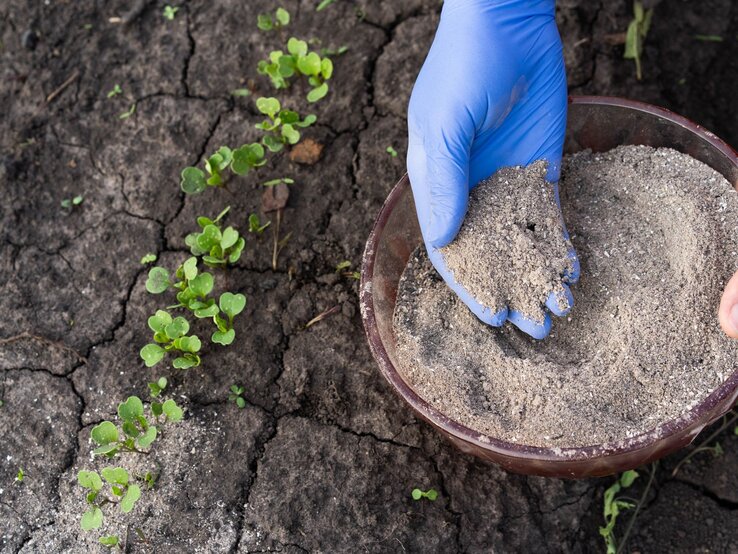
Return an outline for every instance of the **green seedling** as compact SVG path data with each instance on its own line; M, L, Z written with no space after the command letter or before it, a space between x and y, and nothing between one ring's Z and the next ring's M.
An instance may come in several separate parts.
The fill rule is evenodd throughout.
M143 265L147 265L156 261L157 259L157 255L152 253L147 253L141 258L140 263Z
M157 381L148 383L148 389L149 387L151 397L156 398L160 396L162 392L167 388L168 381L165 377L160 377Z
M316 11L321 11L327 7L335 2L335 0L321 0L321 1L316 8Z
M120 540L118 536L114 535L109 535L107 536L103 536L99 538L100 544L109 548L120 547Z
M321 48L321 56L326 57L334 57L339 56L347 52L349 48L344 45L336 49L328 48Z
M118 116L120 120L126 119L130 117L135 113L136 109L136 103L133 103L129 109L129 110L123 112Z
M246 405L246 402L242 395L244 391L244 387L233 384L230 388L230 393L228 399L230 402L234 402L238 407L239 409L243 409Z
M315 102L323 98L328 92L328 86L327 81L331 78L333 71L333 64L329 57L322 57L316 52L308 50L308 42L292 37L288 40L287 49L287 54L280 50L270 52L268 60L261 60L258 65L258 73L270 76L273 86L278 89L286 88L290 85L288 79L296 74L306 76L312 88L307 95L308 102Z
M228 292L224 292L219 299L219 308L226 315L223 317L218 313L213 315L213 319L218 329L213 334L211 338L212 342L220 344L224 346L231 344L235 338L235 331L233 327L233 320L235 316L242 312L246 304L246 297L241 294L235 294Z
M390 156L395 157L399 156L398 155L397 151L391 145L386 148L386 152L390 154Z
M114 535L109 535L107 536L103 536L99 538L99 542L104 546L111 549L116 547L120 548L120 540L118 536Z
M247 88L239 88L231 91L231 96L238 97L247 97L251 95L251 91Z
M617 550L617 544L614 532L618 517L622 510L628 510L634 508L635 504L618 496L622 490L630 487L639 475L636 471L630 470L623 473L616 482L607 489L604 494L604 507L603 511L606 525L598 529L604 539L606 547L607 554L616 554Z
M435 501L438 496L438 492L432 488L425 492L415 487L411 493L412 498L417 501L421 499L421 498L425 498L431 501Z
M202 256L203 262L210 267L225 267L228 263L233 264L239 259L245 245L245 241L233 227L229 226L224 229L221 228L220 221L231 207L227 207L214 220L201 216L196 219L202 230L198 233L191 233L186 237L185 242L190 248L191 253L195 256Z
M70 209L83 203L84 197L80 195L78 195L70 199L63 199L61 202L61 206L66 209Z
M263 31L280 30L288 25L290 21L290 15L288 11L281 7L278 7L273 16L270 14L259 14L257 20L257 27Z
M109 503L117 503L122 513L130 513L142 494L139 485L131 482L127 471L121 467L104 467L99 475L96 471L87 471L83 470L78 473L78 485L89 491L86 495L88 509L81 517L81 528L86 531L97 529L103 524L103 513L102 508ZM111 497L108 497L104 492L103 478L109 486ZM103 537L108 542L112 542L109 537Z
M223 186L224 182L223 173L228 167L236 175L246 175L249 171L266 163L264 156L265 152L263 146L257 143L243 145L233 151L229 147L223 146L215 153L205 160L205 167L208 175L197 167L186 167L181 174L181 189L187 194L197 194L202 192L209 186Z
M709 35L697 34L693 36L697 40L705 42L723 42L724 40L723 36L717 35Z
M349 260L344 260L336 265L336 272L344 276L359 280L361 276L359 271L350 271L352 264Z
M256 104L258 110L269 118L255 126L266 133L261 142L272 152L279 152L285 144L293 145L299 141L301 135L297 128L306 128L313 124L317 119L314 114L310 114L301 120L298 113L290 110L282 109L278 99L271 97L262 97L257 99Z
M275 186L280 184L284 184L289 185L294 184L295 181L291 178L283 177L285 178L278 178L267 181L262 184L262 186L268 187Z
M262 225L259 217L256 213L252 213L249 217L248 221L249 225L249 232L254 234L261 235L264 231L271 223L271 221L267 221L266 223Z
M21 483L23 482L26 474L22 468L19 468L15 479L16 482Z
M107 98L112 98L117 95L122 94L122 90L119 84L115 84L113 88L107 94Z
M162 403L152 402L150 406L152 416L149 418L145 417L143 403L137 396L131 396L125 402L121 402L118 406L118 416L122 421L121 430L113 423L109 421L104 421L94 427L91 432L91 439L97 446L93 451L93 455L104 455L111 458L121 452L147 453L141 449L150 447L158 435L158 429L156 425L180 421L183 416L183 411L171 398Z
M636 76L638 80L642 80L641 58L643 51L643 44L648 33L651 24L653 13L653 9L645 10L641 1L636 0L633 4L634 17L627 28L624 55L624 59L634 59L636 67Z
M153 488L156 482L157 476L151 472L147 471L142 478L142 479L146 485L147 489L149 489L149 490Z
M168 20L171 21L175 19L176 15L180 8L178 7L174 7L169 5L165 5L163 12L163 16Z
M83 24L82 27L85 30L89 31L93 29L93 25L90 23L86 23L88 24Z
M180 369L187 369L201 365L201 359L199 355L201 347L201 342L197 335L186 336L190 327L188 321L180 316L174 318L167 312L159 309L154 316L149 317L148 322L149 327L154 331L153 342L146 345L140 350L140 355L147 367L152 367L161 361L171 351L180 353L173 361L173 367Z

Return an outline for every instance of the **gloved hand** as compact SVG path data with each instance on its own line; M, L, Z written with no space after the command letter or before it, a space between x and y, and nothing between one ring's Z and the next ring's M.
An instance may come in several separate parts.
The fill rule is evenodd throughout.
M490 325L501 326L507 319L534 338L544 338L550 332L551 320L548 313L543 324L538 324L518 312L504 309L496 313L482 305L454 280L438 250L454 239L465 217L470 189L503 166L526 165L540 159L548 160L547 180L551 182L558 202L558 182L566 121L567 101L566 77L561 43L554 17L555 0L445 0L434 41L413 89L408 112L409 146L407 164L421 229L430 259L441 276L478 318ZM545 306L556 315L566 315L574 302L568 287L564 284L570 307L561 311L552 293ZM572 249L573 271L561 277L564 283L574 283L579 277L579 264Z

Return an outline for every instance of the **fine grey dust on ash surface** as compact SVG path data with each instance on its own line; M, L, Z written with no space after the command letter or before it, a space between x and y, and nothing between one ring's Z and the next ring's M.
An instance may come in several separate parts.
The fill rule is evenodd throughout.
M721 332L715 315L723 286L734 270L738 248L738 230L732 223L738 216L738 195L721 175L695 159L670 149L623 145L605 153L580 152L565 159L560 187L562 210L582 267L580 282L572 286L576 305L567 318L555 318L550 337L536 342L509 324L497 329L484 325L458 300L433 269L424 250L415 250L399 284L395 326L401 370L418 393L443 413L473 429L507 441L535 446L574 447L607 443L638 435L680 415L702 400L734 370L737 346ZM490 219L488 230L495 229L496 222Z

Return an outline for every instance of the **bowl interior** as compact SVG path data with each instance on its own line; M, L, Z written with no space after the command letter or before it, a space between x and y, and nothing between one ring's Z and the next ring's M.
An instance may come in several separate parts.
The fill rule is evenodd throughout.
M422 241L409 182L406 175L390 194L380 214L367 244L362 275L361 307L370 346L383 374L398 393L423 417L465 451L496 462L513 471L543 475L566 476L602 475L635 467L667 454L689 443L702 428L731 408L738 394L738 371L702 403L679 419L662 425L652 432L612 445L565 449L550 449L511 444L481 434L448 419L419 397L396 370L396 347L392 324L398 282L412 251ZM565 151L571 153L588 148L601 152L625 144L642 144L656 147L667 146L688 154L714 168L738 189L738 160L734 151L718 138L688 120L660 108L622 99L602 97L575 97L570 100Z

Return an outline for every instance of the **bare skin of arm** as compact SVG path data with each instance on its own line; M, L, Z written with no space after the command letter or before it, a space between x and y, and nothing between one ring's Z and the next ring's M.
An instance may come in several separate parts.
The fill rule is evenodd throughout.
M718 315L720 324L724 332L731 338L738 338L738 272L736 272L726 286L721 301Z

